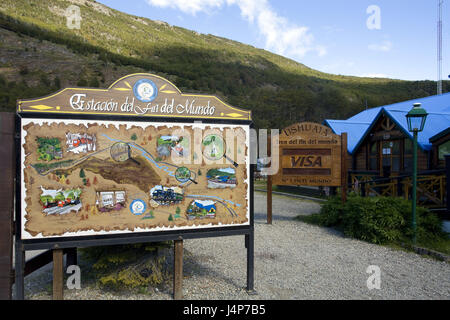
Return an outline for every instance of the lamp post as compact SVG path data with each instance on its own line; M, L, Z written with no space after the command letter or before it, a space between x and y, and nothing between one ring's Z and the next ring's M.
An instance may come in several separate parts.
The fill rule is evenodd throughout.
M413 243L416 244L416 214L417 174L417 144L418 132L421 132L423 130L428 113L421 107L421 103L414 103L413 107L406 116L408 126L408 130L413 133L414 140L413 149L413 182L412 199L412 217L413 239Z

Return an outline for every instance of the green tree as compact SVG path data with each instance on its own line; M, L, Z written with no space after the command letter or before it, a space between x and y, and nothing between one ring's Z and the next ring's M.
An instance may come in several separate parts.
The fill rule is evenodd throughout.
M78 82L77 81L77 86L81 87L85 87L88 86L88 82L83 78L80 78Z
M94 77L90 79L89 83L89 87L93 87L97 88L101 85L100 84L97 78L95 77Z
M46 74L42 74L40 77L40 80L42 84L46 87L50 87L51 85L51 83L47 75Z
M61 87L61 82L59 77L57 77L59 76L55 77L54 82L54 86L56 89L60 89Z
M181 211L180 207L177 207L176 209L176 213L175 218L179 218L180 216Z

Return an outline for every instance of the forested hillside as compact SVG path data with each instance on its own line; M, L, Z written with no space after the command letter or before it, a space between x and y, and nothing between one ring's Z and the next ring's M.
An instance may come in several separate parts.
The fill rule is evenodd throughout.
M211 35L200 34L162 22L134 16L111 9L92 0L1 0L0 8L0 111L14 111L16 99L44 95L66 86L108 87L113 81L126 74L137 72L149 72L165 77L176 84L184 92L215 94L232 105L252 110L256 126L262 128L279 128L297 121L321 121L325 118L345 119L367 107L372 107L404 100L436 94L436 83L431 81L416 82L385 79L375 79L333 75L319 72L294 61L248 45ZM81 7L82 22L80 30L68 29L66 23L65 10L71 3ZM444 93L450 89L450 84L444 82Z

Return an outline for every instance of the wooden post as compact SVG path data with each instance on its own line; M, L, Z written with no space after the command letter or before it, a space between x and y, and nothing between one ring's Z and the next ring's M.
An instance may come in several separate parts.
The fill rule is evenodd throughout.
M12 297L11 293L12 282L13 228L14 198L15 155L14 141L15 121L14 113L0 113L0 153L2 156L0 163L0 190L1 188L0 197L0 300L10 300Z
M266 186L267 192L267 224L272 224L272 175L268 175L267 178L267 188ZM271 155L271 135L269 135L267 145L268 150L267 151L267 156L270 157ZM271 160L271 164L272 166L272 162Z
M342 202L345 203L347 199L348 180L347 165L347 134L348 133L344 132L341 135L341 175L342 179L341 184L341 190Z
M248 294L252 295L257 293L254 290L254 231L252 227L252 229L246 237L245 235L245 240L247 251L247 290Z
M183 299L182 283L183 279L183 240L175 240L174 243L174 269L173 292L173 296L175 300L179 300Z
M61 249L54 249L53 252L53 300L63 300L63 281L64 277L63 270L63 250Z
M267 224L272 224L272 178L269 174L267 181Z

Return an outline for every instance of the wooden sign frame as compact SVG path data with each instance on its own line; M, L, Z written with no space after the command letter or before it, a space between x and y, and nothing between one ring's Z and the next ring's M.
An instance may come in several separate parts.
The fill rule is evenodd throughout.
M30 154L23 150L25 138L24 123L33 124L27 130L35 125L46 126L63 127L68 124L84 123L88 128L95 123L101 124L106 122L114 127L121 128L134 123L138 127L146 128L150 126L156 127L181 126L204 126L204 128L226 127L247 128L249 145L249 132L253 125L250 112L230 106L214 96L184 94L166 79L150 74L133 74L120 79L107 89L81 88L67 88L46 97L35 99L19 100L16 117L16 230L15 238L16 244L16 290L18 299L24 299L24 254L26 250L36 250L47 249L58 250L70 248L149 242L155 242L172 240L176 241L175 251L178 271L174 277L175 298L181 298L180 273L182 269L179 264L183 239L204 238L237 235L244 235L247 252L247 291L254 292L253 272L254 264L253 165L250 160L250 148L248 148L244 166L247 177L247 221L235 224L199 225L193 224L179 228L169 227L156 230L141 230L120 233L107 231L78 234L72 232L56 235L33 237L25 234L24 209L29 203L25 201L26 190L24 180L30 178L23 174L26 168L23 160ZM53 257L62 257L59 251Z
M267 183L267 223L272 224L272 185L279 185L323 186L333 187L341 187L342 193L342 199L345 203L347 195L347 133L343 133L339 135L334 134L330 128L320 124L311 122L303 122L294 124L282 130L279 136L279 169L277 174L268 176ZM271 148L272 142L269 137L268 142L268 150L267 154L271 156Z

